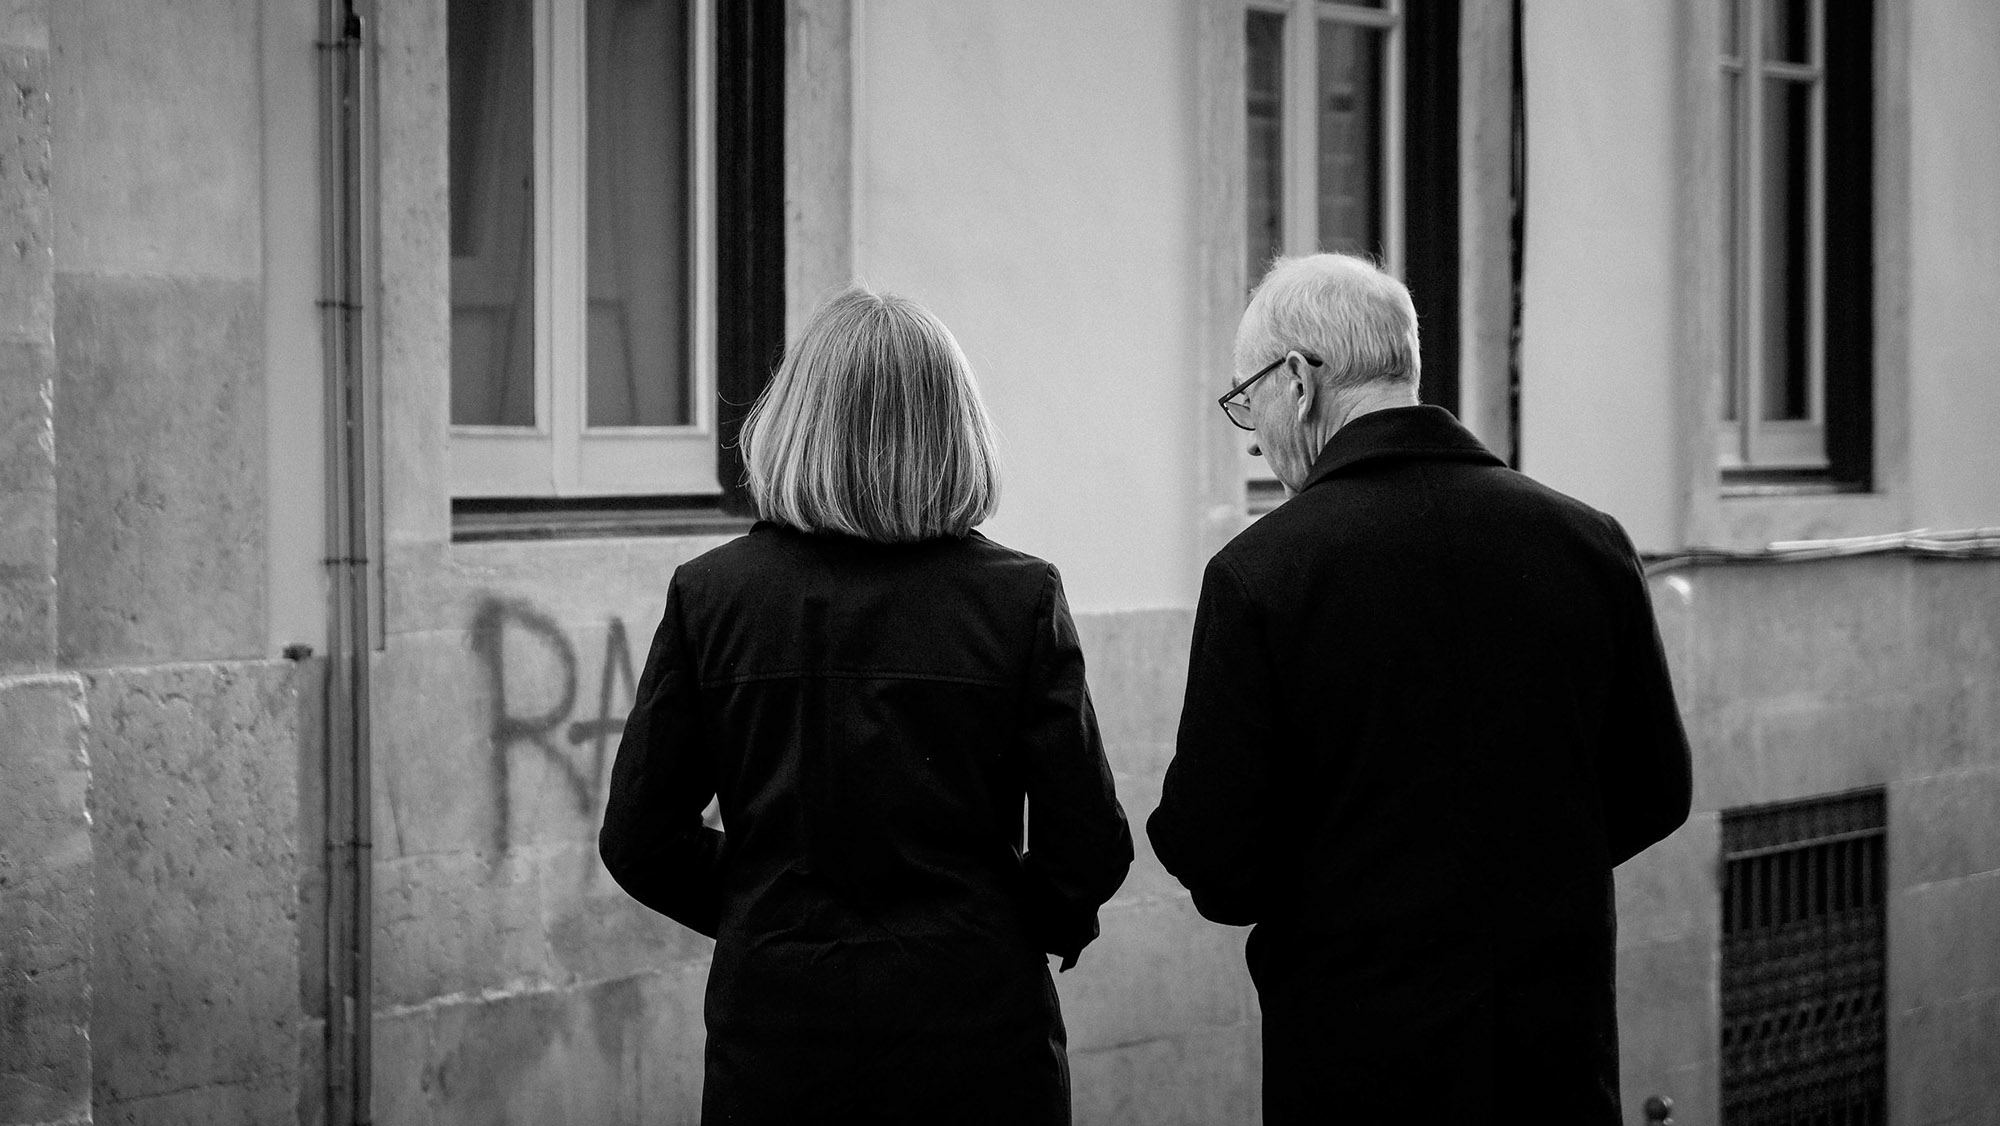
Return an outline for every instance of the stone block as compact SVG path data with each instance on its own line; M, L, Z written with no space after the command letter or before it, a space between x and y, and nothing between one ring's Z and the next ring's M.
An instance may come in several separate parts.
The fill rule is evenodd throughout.
M698 1120L703 1036L701 1006L706 974L647 974L569 990L533 990L377 1014L373 1109L377 1121L432 1126L486 1126L500 1122L633 1122L692 1123Z
M1215 1124L1253 1124L1262 1122L1261 1027L1248 1022L1225 1028L1193 1029L1179 1035L1070 1053L1073 1120L1078 1126L1211 1126Z
M1926 1126L1945 1123L1986 1124L2000 1121L2000 1068L1994 1067L2000 1045L2000 991L1989 991L1937 1004L1890 1014L1888 1029L1888 1101L1896 1121Z
M200 1085L189 1089L163 1092L99 1105L92 1122L97 1126L269 1126L274 1123L289 1123L297 1113L298 1094L293 1077L265 1075L251 1080Z
M84 693L77 677L0 678L0 871L0 1124L87 1120L91 1087L91 1000L93 860L90 820L85 806L91 772L84 742Z
M1669 1087L1683 1069L1697 1068L1716 1075L1720 1018L1719 950L1712 936L1692 935L1679 939L1621 948L1617 956L1616 984L1619 1010L1621 1086L1627 1096L1662 1093L1681 1101L1683 1095Z
M1242 958L1248 929L1226 927L1201 919L1187 898L1132 905L1101 913L1101 936L1086 949L1075 969L1055 976L1072 1051L1083 1051L1243 1023L1254 1016L1253 986Z
M1844 691L1764 697L1746 696L1687 716L1694 753L1694 809L1714 811L1882 785L1920 767L1925 742L1921 733L1930 721L1924 699L1905 690L1881 695L1855 690L1862 681Z
M87 675L93 781L91 794L97 890L92 1036L97 1112L102 1121L269 1122L292 1113L300 1029L296 754L299 740L297 670L288 661L107 670Z
M683 562L736 537L719 535L457 543L442 551L408 543L391 555L392 576L385 593L391 633L472 631L493 605L525 607L563 629L606 626L618 619L642 655L659 622L671 573ZM575 581L580 573L591 576L588 584Z
M1908 888L1891 894L1887 920L1889 1004L1897 1010L1938 1005L1973 995L2000 991L2000 910L2000 870Z
M302 1024L299 1037L299 1053L296 1118L286 1120L287 1126L327 1126L326 1024L323 1019L308 1017Z
M54 177L63 202L55 218L62 270L121 275L251 278L262 269L262 109L257 0L222 0L190 5L134 5L118 0L66 0L52 5L50 34L61 64L55 71L53 131L57 155Z
M1155 802L1139 812L1148 816L1157 802L1157 793L1175 753L1175 744L1170 740L1165 742L1106 742L1106 754L1115 775L1122 779L1128 777L1150 785L1154 789ZM1128 812L1132 812L1131 803L1127 802Z
M507 778L491 752L492 713L485 701L484 676L462 633L399 635L374 659L372 678L376 858L380 861L449 853L502 853L513 844L505 821L501 787Z
M2000 767L1984 767L1908 779L1889 786L1888 824L1890 835L1887 848L1891 887L1901 888L2000 870Z
M0 573L0 675L48 668L52 663L56 631L55 622L56 583L52 575L9 578ZM0 498L0 510L7 507L6 498Z
M2000 567L1988 560L1924 560L1912 564L1912 585L1915 592L1923 675L1926 682L1947 681L1991 685L2000 677Z
M1767 567L1708 567L1677 572L1688 581L1694 618L1687 708L1698 709L1740 699L1833 698L1868 684L1875 692L1920 687L1921 640L1915 622L1910 561L1891 557L1867 557Z
M1114 784L1127 817L1134 843L1134 860L1125 880L1105 910L1115 910L1131 904L1186 897L1185 889L1161 864L1145 830L1145 820L1159 804L1160 783L1157 777L1134 776L1114 771Z
M52 667L56 649L56 501L52 406L53 351L49 342L0 341L0 673Z
M374 869L375 1000L378 1006L416 1005L452 994L546 986L558 978L543 934L540 884L536 858L527 852L493 856L458 851L378 861Z
M375 77L380 105L398 109L381 115L375 166L379 171L378 213L381 217L378 318L382 379L382 459L388 480L400 483L383 496L383 528L392 562L409 547L444 549L449 527L448 447L437 439L448 427L448 386L441 376L450 366L451 262L446 85L446 6L394 3L375 5ZM405 625L404 610L424 614L424 600L398 604L401 573L387 585L390 629L445 628L445 624Z
M324 658L311 658L296 664L295 683L299 684L299 752L296 775L298 794L298 832L302 861L299 870L298 944L302 954L299 993L302 1010L309 1018L325 1017L326 961L325 953L327 876L324 846L326 836L326 662Z
M49 0L0 0L0 45L42 51L46 52L49 42L48 17Z
M627 977L643 973L686 969L695 973L708 964L714 942L639 904L618 887L603 867L593 844L549 849L539 852L542 927L545 941L556 972L565 983Z
M56 282L58 388L56 415L58 509L61 531L59 599L62 656L68 665L97 666L132 660L182 660L255 656L265 648L265 432L260 289L254 283L141 277L98 278L64 274Z
M1711 813L1693 815L1681 828L1614 871L1619 946L1623 948L1671 941L1690 936L1706 936L1711 942L1720 931L1719 848L1719 815Z
M50 183L51 179L51 111L47 50L0 41L0 336L46 342L53 326ZM0 34L4 34L15 21L0 17Z
M619 619L568 628L527 604L497 603L470 630L397 636L376 663L377 741L380 748L378 832L385 855L418 855L447 851L497 852L551 844L595 844L615 755L651 632L635 639Z
M1076 621L1088 679L1103 736L1108 744L1169 745L1174 741L1185 690L1193 616L1188 610L1130 610L1079 614Z

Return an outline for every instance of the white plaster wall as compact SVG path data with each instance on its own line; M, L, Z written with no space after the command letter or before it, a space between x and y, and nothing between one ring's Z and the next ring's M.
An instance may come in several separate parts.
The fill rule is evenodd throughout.
M1643 550L1672 547L1675 539L1675 392L1673 303L1675 246L1675 19L1673 6L1646 0L1526 0L1523 16L1528 171L1521 391L1522 467L1528 474L1618 517Z
M922 0L863 0L857 6L855 65L856 272L868 282L924 301L952 328L969 354L1004 440L1005 476L1001 514L984 529L994 538L1057 563L1078 610L1191 605L1200 561L1194 558L1193 358L1193 85L1192 11L1173 0L1011 0L1007 3L943 4Z
M264 345L267 387L269 548L266 561L269 586L267 629L269 652L277 653L290 643L305 643L324 650L327 612L325 506L324 361L322 351L319 158L319 4L312 0L264 0L260 28L262 48L264 175L263 191Z
M1911 25L1911 456L1916 525L1938 528L2000 525L2000 187L2000 6L1989 0L1925 0L1910 5Z

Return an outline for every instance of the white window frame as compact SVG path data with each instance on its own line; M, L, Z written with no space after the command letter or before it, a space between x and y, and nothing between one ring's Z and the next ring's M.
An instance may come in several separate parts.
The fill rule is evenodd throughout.
M1388 0L1379 8L1316 0L1249 0L1243 10L1284 15L1283 72L1280 98L1281 190L1281 252L1288 257L1313 254L1321 251L1318 221L1319 106L1319 31L1323 21L1383 30L1381 146L1383 150L1380 191L1384 269L1399 279L1403 277L1405 238L1405 0ZM1273 477L1267 463L1243 450L1240 456L1241 472L1251 490L1250 511L1261 512L1276 502Z
M1716 418L1718 467L1725 472L1815 472L1829 467L1825 438L1826 373L1825 368L1825 0L1809 0L1809 56L1805 63L1775 62L1764 59L1764 4L1758 0L1720 0L1726 22L1732 6L1738 10L1736 54L1727 53L1726 40L1720 63L1724 76L1734 75L1738 84L1738 118L1734 135L1724 139L1736 152L1736 182L1723 186L1734 198L1737 229L1724 232L1726 253L1737 280L1734 296L1737 338L1723 342L1735 370L1735 401L1730 404L1727 381L1720 396L1725 410L1733 404L1736 418ZM1766 81L1773 78L1808 86L1806 342L1807 418L1795 420L1763 419L1765 276L1761 267L1766 232L1760 201L1763 191L1764 105Z
M1382 120L1383 163L1381 188L1385 268L1400 279L1403 265L1404 237L1404 10L1405 0L1387 0L1382 9L1316 0L1250 0L1245 10L1285 15L1281 125L1283 199L1281 221L1283 254L1291 256L1319 253L1318 208L1318 35L1322 21L1384 30Z
M534 0L534 426L451 425L449 479L453 497L580 497L626 495L707 495L717 493L715 376L714 15L712 2L694 4L689 177L692 265L690 322L693 417L689 425L596 428L587 424L587 112L585 0Z

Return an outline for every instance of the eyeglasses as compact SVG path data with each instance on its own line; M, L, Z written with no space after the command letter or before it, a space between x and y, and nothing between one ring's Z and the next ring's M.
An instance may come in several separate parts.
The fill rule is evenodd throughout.
M1316 368L1324 362L1313 354L1291 350L1282 355L1233 387L1217 399L1217 403L1231 423L1242 430L1255 431L1257 427L1247 401L1247 391L1256 382L1272 371L1284 365L1291 355L1296 354L1310 366Z

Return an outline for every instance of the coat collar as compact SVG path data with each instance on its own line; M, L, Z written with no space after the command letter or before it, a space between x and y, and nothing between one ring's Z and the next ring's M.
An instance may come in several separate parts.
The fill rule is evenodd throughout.
M1451 460L1503 466L1507 463L1489 451L1445 409L1430 404L1377 410L1354 419L1337 431L1317 456L1301 492L1360 463L1390 459Z

